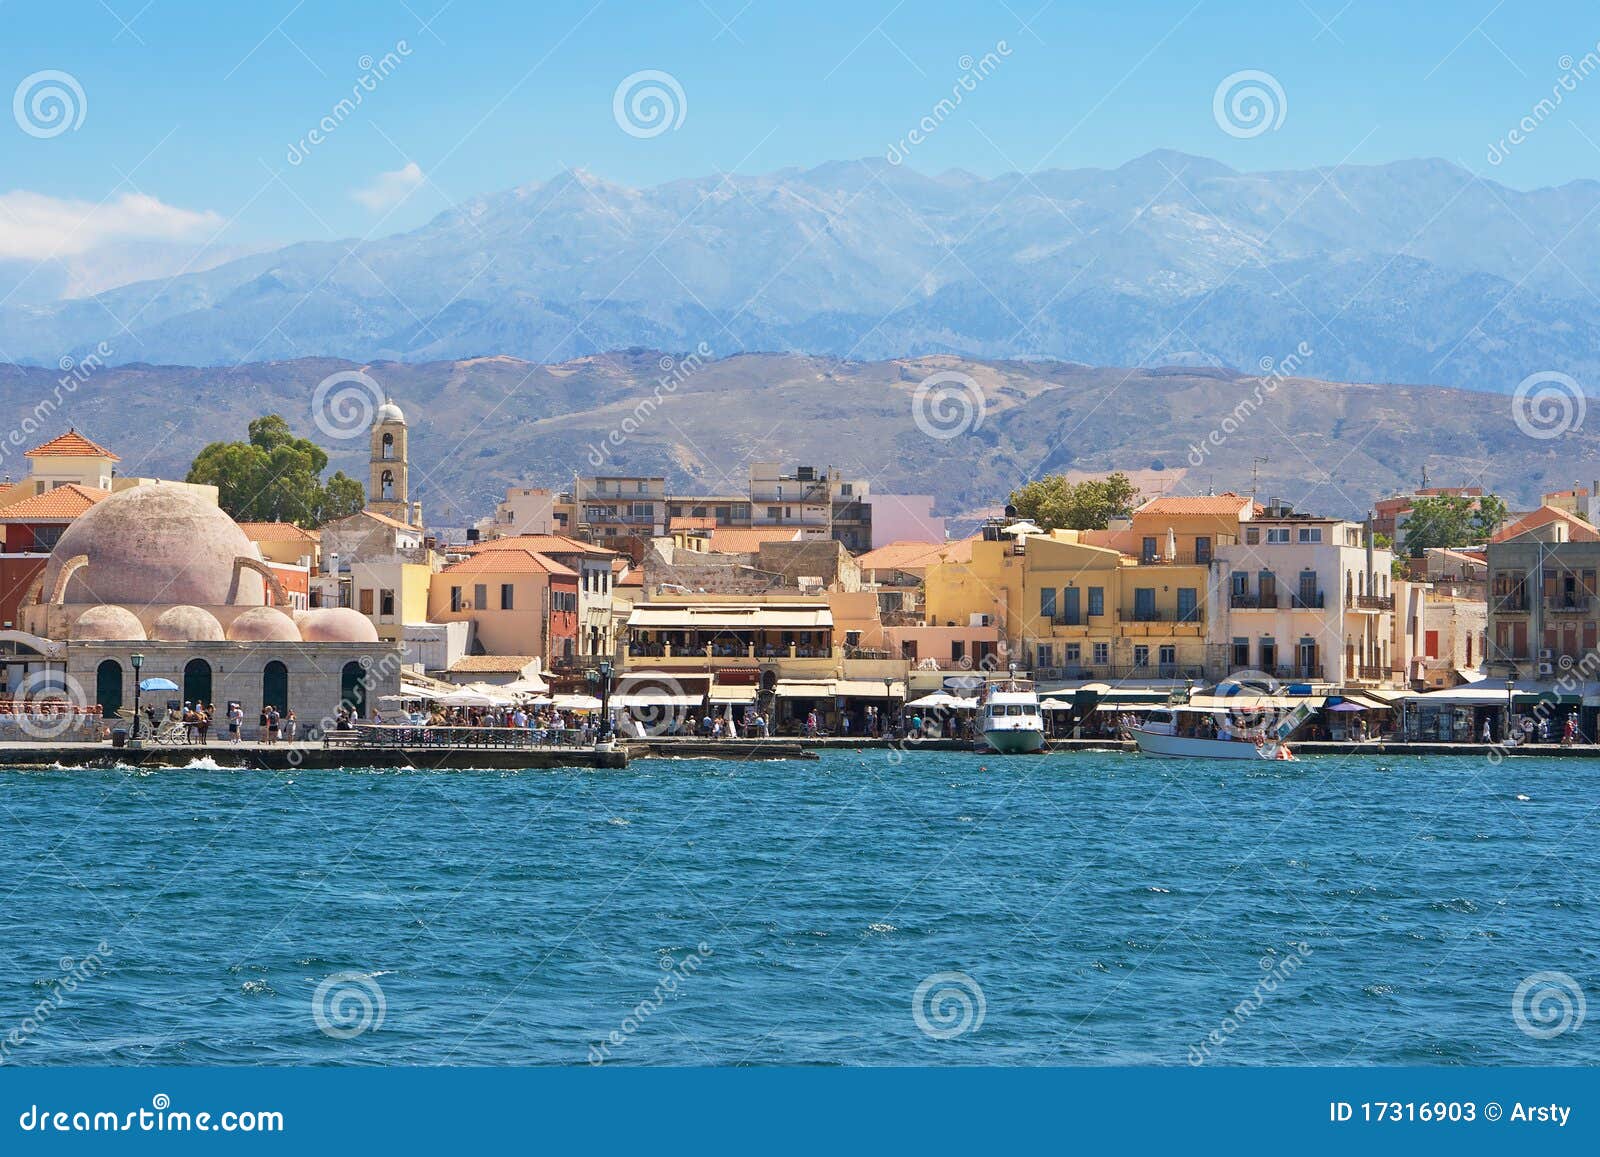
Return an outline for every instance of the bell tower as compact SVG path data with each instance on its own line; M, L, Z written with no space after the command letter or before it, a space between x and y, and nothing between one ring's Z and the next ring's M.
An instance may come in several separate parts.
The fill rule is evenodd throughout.
M421 503L413 504L409 502L408 429L405 417L399 406L389 398L376 411L371 431L371 450L367 496L369 509L415 526L421 527Z

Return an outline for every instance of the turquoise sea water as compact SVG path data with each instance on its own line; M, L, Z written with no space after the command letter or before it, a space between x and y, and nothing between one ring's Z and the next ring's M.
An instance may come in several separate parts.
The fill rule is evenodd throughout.
M1595 810L1600 763L1548 760L1315 758L1295 764L1168 763L1131 755L987 756L929 752L896 766L880 751L785 764L645 760L624 771L435 772L1 771L0 1048L10 1064L617 1064L1435 1064L1600 1063L1600 1022L1577 1024L1577 991L1554 1000L1540 981L1514 1011L1516 989L1534 973L1565 973L1587 999L1600 999L1600 838Z

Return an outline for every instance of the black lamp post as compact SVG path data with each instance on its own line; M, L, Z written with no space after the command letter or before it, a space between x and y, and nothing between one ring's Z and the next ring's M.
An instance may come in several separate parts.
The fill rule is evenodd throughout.
M1512 715L1514 703L1514 694L1518 675L1517 668L1511 667L1506 681L1507 697L1507 707L1505 729L1505 737L1508 743L1511 737Z
M589 680L599 682L601 706L601 723L596 733L602 740L611 738L611 725L609 711L609 699L612 685L613 669L609 660L602 660L594 671L589 672Z
M143 654L135 652L130 659L135 679L135 698L132 737L135 741L139 738L140 718L140 674L144 660Z

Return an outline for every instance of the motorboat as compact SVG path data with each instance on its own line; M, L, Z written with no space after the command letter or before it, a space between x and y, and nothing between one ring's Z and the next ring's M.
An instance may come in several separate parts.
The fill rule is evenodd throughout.
M1265 717L1253 721L1250 713L1219 707L1172 706L1151 710L1143 722L1130 731L1141 753L1167 757L1260 760L1295 760L1287 739L1304 719L1298 707L1282 718Z
M1004 754L1035 753L1045 748L1045 728L1039 699L1031 680L1017 678L1014 673L1006 678L992 681L986 684L981 706L981 724L985 742L995 752Z

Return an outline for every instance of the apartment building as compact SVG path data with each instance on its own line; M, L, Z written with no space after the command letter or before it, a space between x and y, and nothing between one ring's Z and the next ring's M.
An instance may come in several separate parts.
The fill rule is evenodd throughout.
M1404 680L1407 656L1397 643L1391 551L1377 548L1371 531L1358 523L1295 512L1290 506L1273 503L1242 525L1240 542L1218 546L1211 571L1213 612L1208 626L1209 678L1220 678L1238 671L1260 671L1276 678L1319 681L1334 685L1395 683Z

